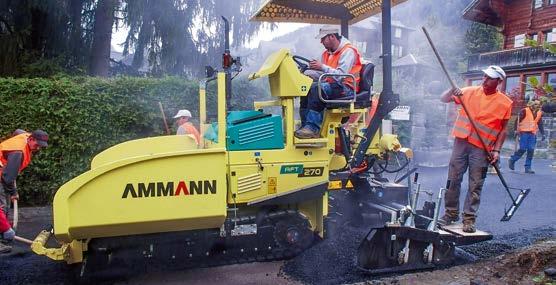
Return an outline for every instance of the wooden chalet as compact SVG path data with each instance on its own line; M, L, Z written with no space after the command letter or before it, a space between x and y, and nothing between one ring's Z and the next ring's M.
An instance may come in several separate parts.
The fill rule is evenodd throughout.
M505 70L508 76L502 87L503 91L514 100L514 111L519 109L529 99L535 97L533 88L527 84L530 77L536 77L543 85L547 83L556 88L556 55L550 53L542 47L531 47L525 46L525 39L534 39L540 44L547 43L556 44L556 0L475 0L464 10L463 17L469 20L494 26L500 30L504 37L503 50L499 51L472 55L468 59L468 65L467 70L463 75L466 80L467 85L477 85L482 81L482 70L490 65L499 65Z

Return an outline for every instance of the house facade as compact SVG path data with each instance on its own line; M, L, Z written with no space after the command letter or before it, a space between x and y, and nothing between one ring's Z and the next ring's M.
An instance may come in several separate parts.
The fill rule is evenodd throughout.
M549 52L541 46L537 47L526 46L526 39L534 40L541 45L545 43L556 44L556 0L475 0L464 10L463 17L469 20L490 25L497 27L504 37L503 50L499 51L472 55L468 59L467 71L462 74L468 85L478 85L482 80L482 70L490 65L499 65L507 72L507 78L501 88L509 96L514 100L514 112L516 112L526 104L527 100L538 96L529 82L531 77L536 78L542 85L549 84L556 88L556 55Z

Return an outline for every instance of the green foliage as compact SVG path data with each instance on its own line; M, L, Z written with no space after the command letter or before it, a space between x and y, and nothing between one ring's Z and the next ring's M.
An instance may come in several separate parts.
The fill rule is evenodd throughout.
M539 80L535 77L529 77L528 82L530 84L535 88L538 87L539 83Z
M503 39L501 34L497 31L495 27L487 25L481 23L473 22L467 31L465 35L465 44L468 54L472 54L488 52L493 51L500 49Z
M217 0L100 0L18 0L16 1L0 1L0 72L0 76L31 77L53 75L62 71L74 75L79 75L90 66L96 66L95 71L91 70L91 74L105 76L105 68L109 63L108 50L104 50L110 42L110 37L106 37L105 33L117 27L129 30L124 46L124 53L134 53L132 67L135 72L142 68L144 62L148 60L149 73L157 76L172 75L199 75L205 65L219 66L223 50L223 23L221 14L229 18L231 27L231 45L237 46L250 41L263 26L275 26L256 22L249 22L249 18L263 2L262 0L243 0L239 1Z
M548 52L554 54L556 54L556 45L546 42L542 44L542 46ZM531 39L525 39L525 46L536 47L537 47L541 46L538 42L538 41Z
M124 24L130 28L124 46L124 55L133 50L134 54L132 66L136 69L141 68L147 58L149 70L152 74L177 74L198 75L201 70L199 66L211 65L216 67L220 65L221 55L224 50L224 23L220 16L227 17L230 22L230 30L231 44L237 47L253 38L263 25L259 22L248 22L251 16L264 1L256 0L231 1L225 0L180 0L170 1L148 0L126 0L123 9ZM203 27L199 27L199 23L203 23Z
M24 79L0 78L0 112L2 116L2 123L0 127L0 136L6 137L18 128L31 131L40 128L46 130L50 136L49 147L38 153L33 159L32 163L22 174L18 180L18 187L24 204L35 205L49 203L57 189L64 183L88 169L93 156L111 146L129 140L164 134L164 125L158 105L159 100L163 104L168 122L172 123L172 117L178 109L187 108L192 112L194 118L198 118L198 83L175 77L156 79L121 77L107 80L87 77L59 77L51 79ZM239 108L247 108L253 104L240 94L250 94L253 98L258 89L254 90L239 80L234 90L238 97L235 106ZM207 92L208 108L216 108L214 92Z
M541 101L545 101L549 98L546 97L551 97L554 91L554 90L553 86L547 83L543 85L541 85L537 77L529 77L527 84L528 85L533 89L536 94L537 94L541 97Z

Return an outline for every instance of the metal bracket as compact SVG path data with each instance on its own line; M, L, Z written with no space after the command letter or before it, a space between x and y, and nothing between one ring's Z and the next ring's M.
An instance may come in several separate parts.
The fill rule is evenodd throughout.
M231 236L240 236L257 234L257 224L247 224L245 225L238 225L234 227L235 228L231 230Z

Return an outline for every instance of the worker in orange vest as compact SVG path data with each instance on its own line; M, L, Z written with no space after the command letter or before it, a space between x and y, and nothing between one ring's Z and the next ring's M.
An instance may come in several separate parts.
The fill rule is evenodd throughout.
M190 121L191 117L191 112L185 109L183 109L178 111L178 112L174 117L175 120L177 118L176 123L178 127L176 134L177 135L189 135L194 139L198 146L200 143L200 133Z
M16 176L27 167L31 161L33 154L42 148L48 146L48 134L41 130L37 130L31 133L16 131L16 135L0 143L0 211L0 231L1 235L0 248L0 253L11 252L11 247L4 244L13 240L15 233L8 221L7 214L10 203L19 199L16 184Z
M537 131L540 130L543 142L545 139L544 130L542 120L541 102L537 100L531 100L527 107L521 110L516 120L517 135L519 139L519 149L509 158L509 168L514 171L515 167L515 162L520 159L525 152L527 152L525 163L525 173L535 174L535 173L531 168L537 137Z
M359 86L359 76L362 66L360 55L358 50L346 38L339 35L339 28L332 26L325 26L320 29L316 38L319 39L325 48L320 61L316 60L309 61L309 68L319 73L345 74L347 73L352 74L355 78L355 84L352 78L342 78L328 77L321 83L322 87L322 94L325 99L330 99L354 96L355 92L354 87L355 85ZM318 93L318 83L314 82L311 87L307 96L301 97L300 106L300 114L302 125L295 133L296 137L304 139L313 138L318 138L320 135L320 130L323 118L322 113L325 107L325 103L320 100ZM315 80L319 76L312 76Z
M461 107L452 132L455 138L453 150L449 165L448 179L451 183L445 194L445 214L438 222L442 224L449 224L459 220L459 202L461 183L465 172L469 169L469 187L463 209L463 232L475 232L475 223L482 189L489 163L494 164L499 160L500 150L506 136L506 126L511 114L512 101L496 88L505 79L506 75L502 68L495 66L490 66L483 71L484 75L482 85L449 90L442 95L441 101L445 103L453 102L458 105L464 104L471 115L469 119ZM488 161L486 153L480 141L479 136L483 141L493 160ZM470 120L474 121L479 133L471 126Z

